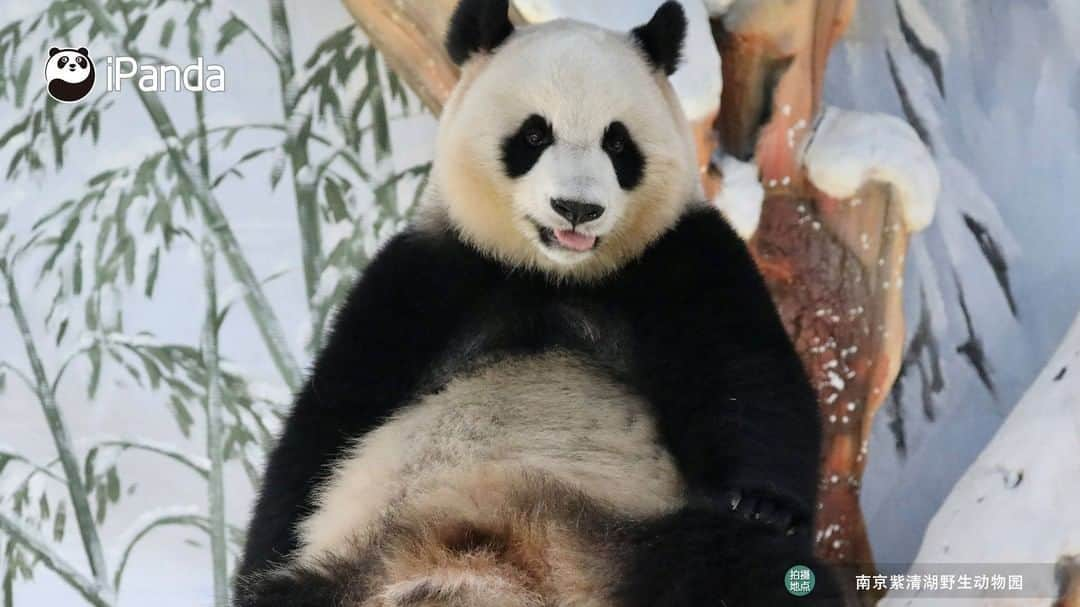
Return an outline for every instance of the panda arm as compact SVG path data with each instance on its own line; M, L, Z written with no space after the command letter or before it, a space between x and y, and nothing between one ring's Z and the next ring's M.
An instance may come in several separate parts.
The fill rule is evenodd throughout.
M406 232L391 240L365 270L336 317L332 331L292 409L277 444L270 457L249 530L241 575L253 574L287 558L297 546L296 524L313 511L313 490L348 447L409 399L453 338L472 301L481 290L479 283L483 269L476 254L449 235Z
M803 537L777 534L768 526L756 521L744 519L731 512L719 512L707 506L689 505L673 513L629 525L622 530L628 550L620 561L620 574L613 593L618 605L625 607L697 607L703 605L767 605L771 607L833 607L844 604L843 594L831 569L813 555L813 546ZM810 567L817 581L810 595L799 597L789 594L785 585L785 571L797 564Z
M787 516L802 524L810 519L815 501L821 430L815 394L810 387L799 358L782 325L766 286L743 242L714 209L706 208L689 211L675 228L654 244L628 272L627 291L621 296L631 311L634 384L654 407L661 436L672 453L692 494L740 506L744 514L784 522Z

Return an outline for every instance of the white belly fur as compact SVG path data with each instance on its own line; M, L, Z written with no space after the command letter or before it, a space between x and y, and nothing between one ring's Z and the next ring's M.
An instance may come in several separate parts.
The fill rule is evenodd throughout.
M301 559L341 553L370 537L387 515L406 506L412 512L460 510L462 515L496 505L525 476L542 476L565 484L631 518L667 512L683 502L682 484L670 455L657 443L655 426L643 400L579 358L565 353L549 353L537 356L502 360L470 375L453 379L443 390L405 408L357 444L350 455L335 470L319 494L319 507L301 526Z

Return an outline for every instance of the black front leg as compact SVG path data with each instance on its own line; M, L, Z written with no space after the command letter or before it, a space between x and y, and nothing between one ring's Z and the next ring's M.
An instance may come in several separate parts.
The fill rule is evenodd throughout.
M744 244L714 209L692 211L627 271L621 298L632 322L633 373L643 394L655 408L659 429L694 496L703 497L752 519L763 519L783 527L807 528L815 504L821 431L817 403L799 358L782 325L763 280Z
M313 511L313 489L326 476L334 462L358 439L410 399L461 326L492 278L490 265L451 236L406 232L392 239L369 265L338 313L325 349L319 354L311 375L296 401L269 461L248 534L240 575L245 577L286 561L297 546L296 525Z
M344 604L349 595L356 594L349 585L315 568L299 567L292 567L281 570L262 572L238 579L233 600L233 607L331 607ZM357 597L353 604L358 604L361 597Z

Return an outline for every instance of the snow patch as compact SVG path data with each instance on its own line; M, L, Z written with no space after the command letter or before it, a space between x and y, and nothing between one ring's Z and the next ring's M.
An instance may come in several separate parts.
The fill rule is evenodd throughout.
M725 156L719 164L724 178L721 190L714 197L713 204L721 211L738 234L745 240L752 237L758 226L765 193L758 177L758 167L750 162L743 162L731 156Z
M916 561L924 563L1054 563L1063 555L1080 553L1080 516L1075 506L1080 500L1080 320L1078 316L1062 345L986 447L956 485L929 525ZM887 599L879 604L884 607L906 605L910 599ZM985 604L973 600L949 602L959 607ZM1044 588L1045 596L1056 596L1056 588ZM1032 601L1031 605L1047 603Z
M895 200L900 204L905 224L910 231L918 231L929 225L933 218L941 184L935 161L912 127L899 118L887 114L858 112L829 107L825 111L808 146L804 151L802 160L811 182L829 196L840 199L851 198L866 182L877 181L892 185Z
M698 0L681 0L689 24L683 52L683 62L671 79L687 117L691 122L709 117L718 109L722 87L720 57L713 39L705 4ZM663 0L596 0L585 2L578 0L514 0L514 6L529 23L539 23L559 18L568 18L591 23L617 31L628 31L648 21ZM709 3L720 6L731 2L717 1Z
M735 2L735 0L701 0L710 15L716 16L725 14Z

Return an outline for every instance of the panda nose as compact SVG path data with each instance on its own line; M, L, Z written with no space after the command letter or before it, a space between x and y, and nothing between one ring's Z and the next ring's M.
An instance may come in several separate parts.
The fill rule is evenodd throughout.
M585 223L597 219L603 214L605 209L601 205L574 200L554 198L550 200L552 208L561 216L567 219L574 225Z

